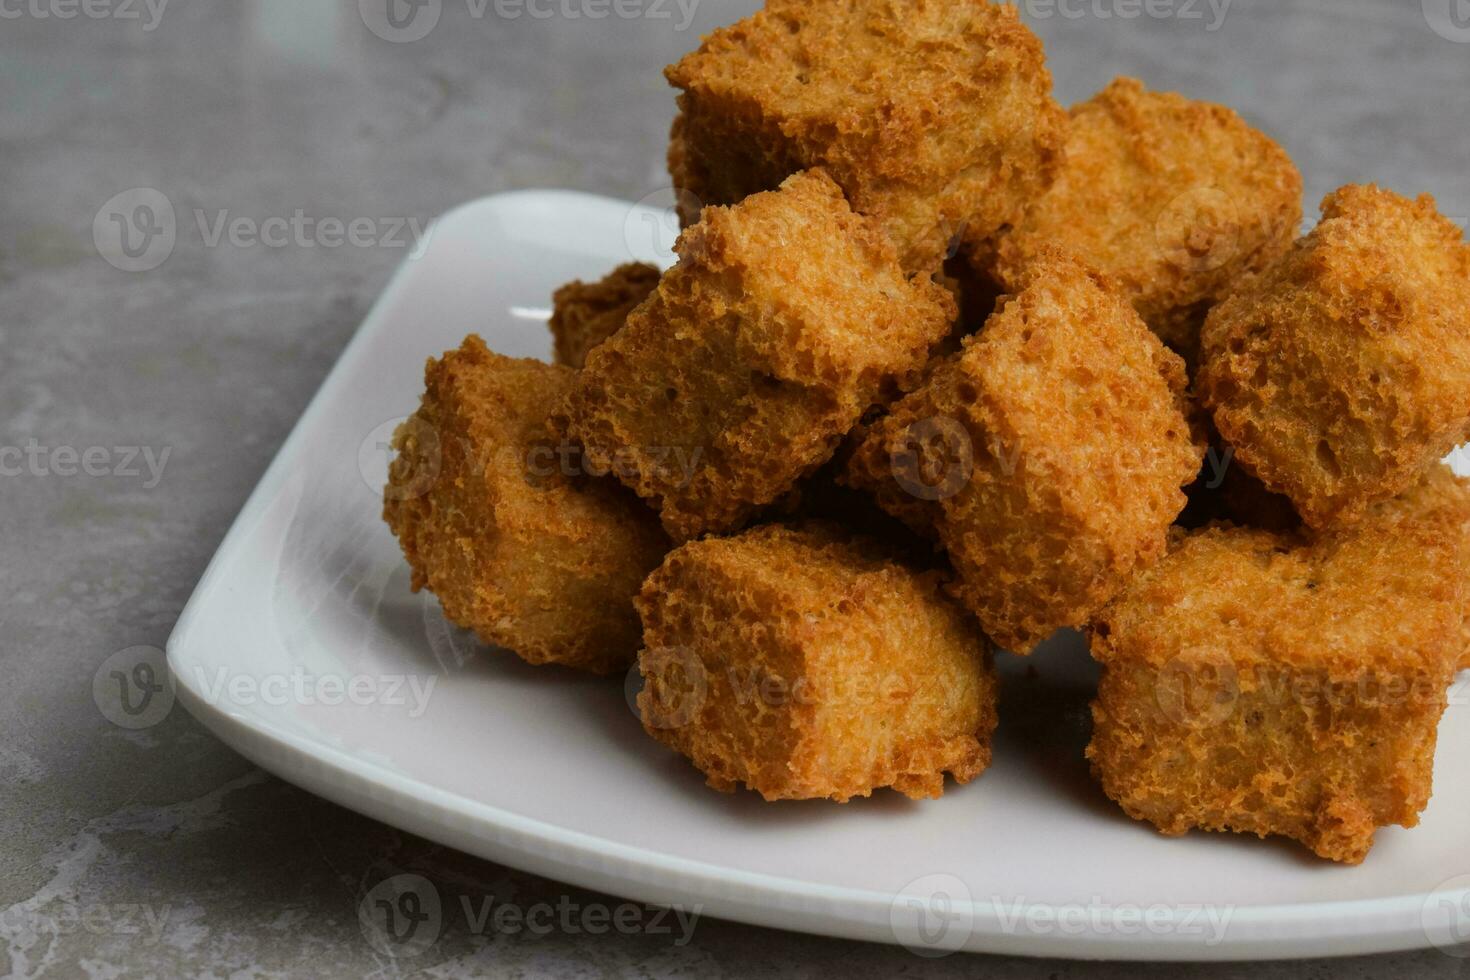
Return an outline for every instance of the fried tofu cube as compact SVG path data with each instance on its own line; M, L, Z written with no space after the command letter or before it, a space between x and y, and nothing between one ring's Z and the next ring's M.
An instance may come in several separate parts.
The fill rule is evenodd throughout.
M1369 512L1369 521L1377 526L1398 527L1408 522L1426 527L1441 540L1458 545L1461 562L1460 576L1465 585L1467 603L1470 603L1470 480L1457 475L1449 465L1440 464L1433 467L1421 482L1396 498L1375 505ZM1468 614L1461 635L1461 652L1458 662L1459 670L1470 670L1470 616ZM1465 609L1470 614L1470 604Z
M1424 527L1364 528L1307 544L1271 532L1215 526L1182 538L1166 558L1141 576L1099 615L1089 632L1093 656L1103 665L1088 756L1106 794L1129 814L1171 836L1195 829L1285 836L1297 840L1322 857L1351 864L1363 861L1380 826L1414 826L1430 797L1437 730L1458 651L1465 597L1455 548Z
M778 191L756 194L731 208L707 208L700 223L685 230L676 246L680 259L617 334L592 350L567 403L566 429L599 468L611 471L659 509L665 528L678 540L738 528L758 507L773 502L825 461L867 408L915 384L929 351L948 331L956 309L947 291L928 277L907 277L898 266L892 246L870 220L852 213L836 184L819 170L791 176Z
M1081 625L1137 572L1164 554L1170 525L1186 503L1181 487L1196 479L1204 452L1187 416L1184 364L1149 331L1123 295L1104 279L1067 255L1048 250L1031 265L1031 278L956 355L935 368L926 382L867 430L843 477L850 486L871 491L883 508L921 532L931 531L945 548L960 577L954 593L975 613L990 637L1004 648L1025 654L1058 628Z
M1431 468L1423 480L1397 497L1372 505L1365 520L1376 527L1397 527L1409 522L1432 529L1443 541L1456 543L1460 547L1462 579L1466 582L1467 600L1470 600L1470 480L1457 476L1449 465L1440 464ZM1202 506L1197 509L1203 514L1244 527L1287 533L1303 531L1302 523L1288 499L1270 491L1238 466L1229 465L1222 477L1211 477L1216 487L1198 492ZM1470 669L1470 616L1466 617L1459 669ZM1195 486L1204 486L1207 480L1203 474ZM1201 518L1198 527L1209 522Z
M629 312L643 301L657 286L660 276L659 269L651 264L637 262L620 265L598 282L573 281L559 288L553 294L553 309L548 326L553 336L555 363L581 369L588 351L621 329Z
M777 185L788 175L804 168L825 167L846 192L855 209L878 219L896 244L906 270L933 272L955 238L979 241L1013 219L1049 183L1060 161L1067 117L1053 99L1041 43L1021 21L1014 6L977 0L770 0L759 13L705 37L700 48L665 70L679 94L680 115L671 138L669 165L686 223L695 219L698 205L729 204Z
M556 663L605 674L630 668L639 646L640 626L632 601L644 578L672 547L653 514L613 479L586 475L573 447L555 444L546 420L565 397L575 373L568 368L494 354L473 334L457 349L427 363L423 403L396 431L383 512L412 569L412 590L429 589L440 599L446 618L534 664Z
M1460 229L1438 214L1430 197L1410 200L1371 185L1343 187L1325 198L1321 223L1260 277L1211 311L1202 334L1202 362L1196 382L1201 398L1241 464L1271 490L1289 497L1306 524L1318 529L1361 520L1369 505L1407 490L1470 432L1470 253Z
M1261 271L1289 248L1301 223L1302 178L1287 153L1228 108L1166 92L1150 92L1136 79L1120 77L1091 99L1072 108L1064 164L1052 186L1029 205L1022 219L999 237L998 248L984 262L1003 285L1015 284L1040 248L1055 243L1072 251L1118 283L1148 325L1191 365L1196 361L1199 329L1209 308L1229 294L1240 277Z
M997 725L997 681L986 642L972 618L941 592L939 572L920 572L898 562L874 541L850 536L835 525L810 524L795 528L769 524L730 538L709 538L676 548L645 584L636 604L644 622L644 647L638 658L645 685L637 701L647 733L689 758L715 789L731 793L741 783L769 800L827 798L841 802L888 786L912 798L941 796L946 771L962 784L978 776L991 762L991 735Z

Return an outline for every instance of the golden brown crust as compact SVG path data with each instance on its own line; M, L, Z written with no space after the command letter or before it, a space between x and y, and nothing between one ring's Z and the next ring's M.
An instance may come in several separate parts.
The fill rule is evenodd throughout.
M1406 490L1470 433L1470 258L1461 230L1439 215L1428 195L1412 201L1370 185L1343 187L1324 199L1322 222L1269 270L1211 312L1202 335L1203 356L1197 387L1223 438L1235 448L1237 460L1271 490L1288 496L1307 524L1317 528L1360 520L1370 504Z
M1189 511L1197 518L1187 527L1200 527L1212 520L1228 521L1238 526L1312 538L1312 532L1303 526L1288 498L1272 492L1237 465L1220 466L1208 460L1199 480L1190 488L1191 504ZM1435 465L1418 484L1396 497L1376 504L1369 509L1364 522L1379 527L1397 527L1408 521L1431 529L1441 540L1458 544L1461 550L1461 575L1466 583L1466 595L1470 600L1470 480L1457 476L1447 464ZM1463 627L1461 669L1470 669L1470 616ZM1218 460L1224 453L1212 448Z
M682 229L697 222L707 196L710 204L721 203L713 200L706 187L708 181L701 172L696 171L684 133L685 119L681 113L676 113L671 126L666 162L675 194L675 209ZM731 200L723 203L735 203Z
M944 545L961 579L954 590L998 644L1024 654L1059 627L1080 625L1137 572L1164 553L1169 526L1186 502L1180 487L1196 479L1203 449L1188 421L1183 363L1151 334L1124 298L1095 273L1061 253L1047 251L1031 267L1032 277L957 354L934 368L927 382L871 427L849 464L844 480L873 493L883 508L921 532L932 531Z
M733 537L688 543L675 550L648 579L637 602L646 630L639 664L646 681L638 702L648 733L691 759L715 789L731 792L741 782L769 800L819 798L842 801L887 786L914 798L940 796L946 771L963 784L989 766L998 687L985 641L974 621L941 593L939 573L919 573L896 561L877 542L851 536L831 525L766 526Z
M858 211L877 217L898 246L905 269L934 272L953 238L979 241L1018 215L1025 202L1047 186L1060 160L1067 116L1053 99L1041 44L1012 6L976 0L770 0L759 13L705 37L700 48L665 70L670 82L683 91L669 163L675 186L707 204L730 204L749 194L773 187L794 170L821 166L830 171Z
M1290 247L1301 221L1301 176L1283 149L1228 108L1166 92L1148 92L1138 80L1120 76L1090 100L1073 107L1064 163L1051 187L1030 204L1017 225L1002 233L993 253L979 252L978 262L1005 284L1015 284L1042 247L1053 243L1067 248L1113 279L1131 299L1146 323L1192 365L1197 355L1198 331L1208 308L1227 296L1241 277L1261 271Z
M1470 480L1456 475L1448 465L1440 464L1433 467L1421 482L1397 497L1372 506L1366 519L1369 523L1380 526L1397 527L1412 523L1426 528L1439 540L1455 544L1459 550L1461 579L1464 583L1467 602L1466 611L1470 614ZM1461 670L1470 669L1470 615L1467 615L1461 634L1461 651L1458 666Z
M555 363L574 368L582 367L588 351L621 329L628 313L645 299L656 288L660 275L659 269L651 264L636 262L618 266L599 281L588 283L577 280L560 287L553 294L553 310L548 326L553 336Z
M753 195L732 208L706 208L701 221L680 235L678 265L664 275L656 291L630 314L622 331L592 351L568 401L568 430L596 465L612 471L659 509L665 527L677 540L734 529L822 464L866 410L916 383L929 350L948 330L955 311L950 294L926 277L905 277L891 245L871 221L851 212L835 182L818 170L791 176L778 191Z
M1437 727L1457 654L1465 596L1454 549L1424 527L1369 528L1310 542L1271 533L1217 525L1179 539L1175 549L1103 610L1089 630L1092 653L1105 667L1094 707L1094 735L1087 754L1105 791L1131 815L1173 836L1195 828L1288 836L1329 859L1356 864L1368 853L1376 827L1395 823L1412 827L1429 798Z
M639 626L632 600L643 579L671 546L652 513L612 479L586 476L576 455L554 444L545 422L570 387L575 372L563 367L496 355L472 334L459 349L427 363L423 404L394 434L395 458L385 492L384 518L398 538L413 573L412 588L434 591L450 621L474 630L486 642L508 648L530 663L558 663L603 674L628 668L638 648Z

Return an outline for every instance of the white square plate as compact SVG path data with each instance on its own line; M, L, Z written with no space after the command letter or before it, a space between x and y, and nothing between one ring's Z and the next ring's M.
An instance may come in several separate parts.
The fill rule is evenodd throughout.
M1289 843L1206 833L1169 840L1123 815L1092 783L1081 755L1093 667L1075 637L1056 640L1024 666L1009 658L993 769L938 801L910 802L889 791L843 806L819 802L765 804L752 794L715 794L686 762L645 736L628 706L625 686L552 668L531 668L447 625L433 596L410 594L408 570L380 515L388 434L418 403L424 362L476 331L504 354L544 357L550 348L544 320L551 290L572 278L594 278L630 257L668 262L669 216L664 212L574 193L526 192L489 198L462 207L436 223L424 254L405 263L245 505L191 599L167 646L179 698L208 728L260 766L331 800L450 846L566 881L652 903L698 905L706 914L777 927L907 945L924 953L956 949L1042 955L1144 959L1236 959L1359 953L1441 945L1470 936L1470 709L1457 702L1441 729L1437 794L1417 830L1386 829L1362 867L1331 866Z

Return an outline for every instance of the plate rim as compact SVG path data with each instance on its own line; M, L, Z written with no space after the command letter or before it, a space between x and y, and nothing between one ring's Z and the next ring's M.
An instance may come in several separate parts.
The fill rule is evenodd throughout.
M437 787L321 743L313 743L215 703L192 685L187 668L197 623L213 599L226 558L285 486L287 462L354 367L417 260L409 256L399 264L251 491L211 557L166 641L166 659L178 701L215 736L258 766L302 788L365 815L472 854L581 887L619 894L656 904L700 905L701 914L760 926L900 945L888 917L897 895L799 880L668 855L527 817ZM1086 959L1220 962L1345 956L1434 948L1423 919L1426 905L1436 891L1340 901L1233 906L1228 927L1234 934L1213 946L1176 933L1125 935L1114 908L1103 917L1115 927L1106 933L1036 935L1004 926L993 901L964 900L973 924L962 951ZM575 190L529 189L489 195L460 204L430 223L441 227L501 208L559 202L586 207L634 209L635 203ZM1074 906L1027 901L1020 916L1036 910L1055 915ZM1445 900L1470 903L1469 887L1440 894ZM497 830L498 840L474 828Z

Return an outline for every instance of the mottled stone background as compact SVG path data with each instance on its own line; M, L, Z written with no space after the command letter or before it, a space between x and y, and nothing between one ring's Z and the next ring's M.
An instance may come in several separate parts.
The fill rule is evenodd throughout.
M208 245L189 217L195 209L258 221L273 216L428 219L470 198L514 188L568 187L635 199L663 186L663 147L673 101L658 71L710 28L748 13L751 3L640 0L638 18L587 19L583 0L540 0L550 17L501 15L516 6L442 0L442 19L424 39L392 44L369 31L354 1L300 0L144 0L2 0L0 25L0 447L31 448L42 472L0 476L0 787L0 970L23 976L464 974L672 977L849 976L1467 976L1464 961L1433 952L1335 962L1187 968L968 958L923 960L900 950L701 921L686 945L668 936L477 935L453 921L435 948L410 961L382 957L359 932L357 898L387 873L421 872L448 894L583 905L616 901L466 857L331 806L254 769L179 710L141 732L113 726L93 703L92 676L111 653L135 645L161 646L227 525L396 265L404 248ZM1470 215L1470 11L1458 0L1359 2L1252 0L1152 3L1153 18L1126 0L1037 0L1028 15L1048 43L1060 97L1077 101L1118 73L1233 105L1284 143L1306 173L1308 210L1336 184L1373 178L1406 192L1432 191L1450 215ZM94 217L112 196L138 186L160 190L180 212L178 243L154 271L125 272L104 261L94 243ZM162 472L124 465L126 447L148 448Z

